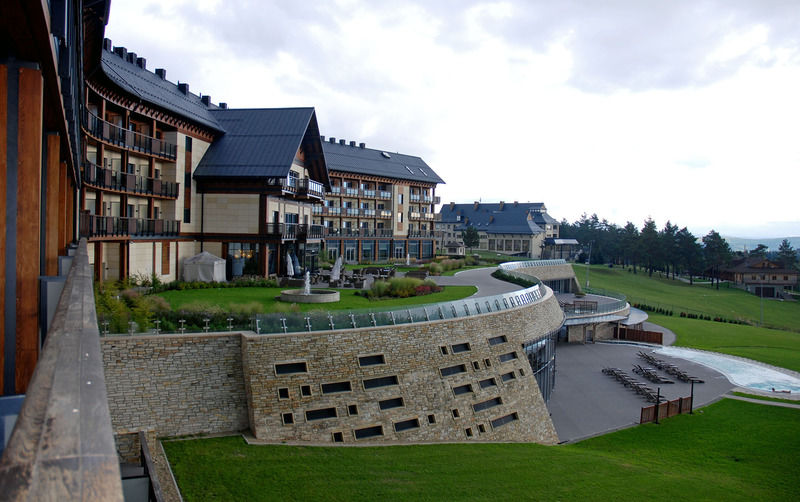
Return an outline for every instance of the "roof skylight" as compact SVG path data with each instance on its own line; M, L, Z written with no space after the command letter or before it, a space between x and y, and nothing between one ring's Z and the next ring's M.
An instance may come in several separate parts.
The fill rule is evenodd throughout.
M405 165L404 167L408 170L409 173L413 175L414 173L409 166Z
M428 175L422 168L418 168L421 173L425 176L427 177Z
M391 158L390 154L382 150L381 155L384 157L388 159Z

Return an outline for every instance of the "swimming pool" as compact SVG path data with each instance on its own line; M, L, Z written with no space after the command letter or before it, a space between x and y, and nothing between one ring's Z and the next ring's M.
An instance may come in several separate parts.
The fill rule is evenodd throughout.
M665 347L654 350L656 353L688 360L711 368L723 374L735 385L763 391L780 390L789 390L793 394L800 393L800 379L794 377L766 367L719 354L677 347Z

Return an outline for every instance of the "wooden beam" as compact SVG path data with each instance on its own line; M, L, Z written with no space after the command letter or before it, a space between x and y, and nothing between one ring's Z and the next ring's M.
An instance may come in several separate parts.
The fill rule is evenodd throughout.
M7 131L8 107L8 67L0 64L0 145L2 145L2 154L0 154L0 222L3 230L0 234L0 394L3 393L4 385L5 363L5 306L6 300L5 296L6 286L6 226L7 202L6 198L7 188L7 155L6 145L8 144Z
M48 134L46 141L47 147L45 171L46 175L45 200L43 201L45 206L45 266L44 275L53 276L58 275L58 256L60 243L59 232L61 226L59 220L59 211L64 209L59 204L61 166L60 159L60 138L58 134Z
M17 189L17 220L22 223L17 226L16 243L16 337L15 389L17 393L25 393L36 364L39 352L39 288L40 262L40 235L39 228L41 201L41 177L43 110L43 80L41 71L27 68L19 68L19 87Z

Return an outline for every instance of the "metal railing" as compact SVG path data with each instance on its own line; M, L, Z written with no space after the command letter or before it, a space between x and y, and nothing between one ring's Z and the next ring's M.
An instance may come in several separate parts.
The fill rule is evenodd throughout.
M108 404L92 282L92 269L89 263L86 240L82 239L73 260L59 302L12 434L0 463L0 490L3 500L100 500L123 501L121 477Z
M179 183L164 181L159 178L151 178L104 168L96 164L86 161L84 165L83 174L84 182L95 187L128 192L138 194L152 195L173 198L177 198L179 191Z
M81 213L81 236L90 238L97 237L142 236L177 236L180 232L180 220L145 219L129 217L103 216Z
M409 238L435 238L435 232L427 230L409 230L407 234Z
M175 160L177 156L177 146L169 142L136 132L108 122L95 115L88 110L84 110L83 117L85 130L88 134L99 140L134 151L152 155L156 155L171 160Z
M393 233L392 229L366 228L340 228L326 227L324 233L325 237L366 237L389 238L393 237Z

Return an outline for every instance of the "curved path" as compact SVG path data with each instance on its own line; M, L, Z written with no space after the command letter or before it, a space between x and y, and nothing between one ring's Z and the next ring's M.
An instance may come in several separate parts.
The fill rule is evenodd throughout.
M428 277L439 285L445 286L452 285L473 285L478 287L478 292L471 296L476 297L482 297L495 295L525 289L515 284L496 279L490 275L498 268L494 267L472 269L458 272L453 276L434 276Z

